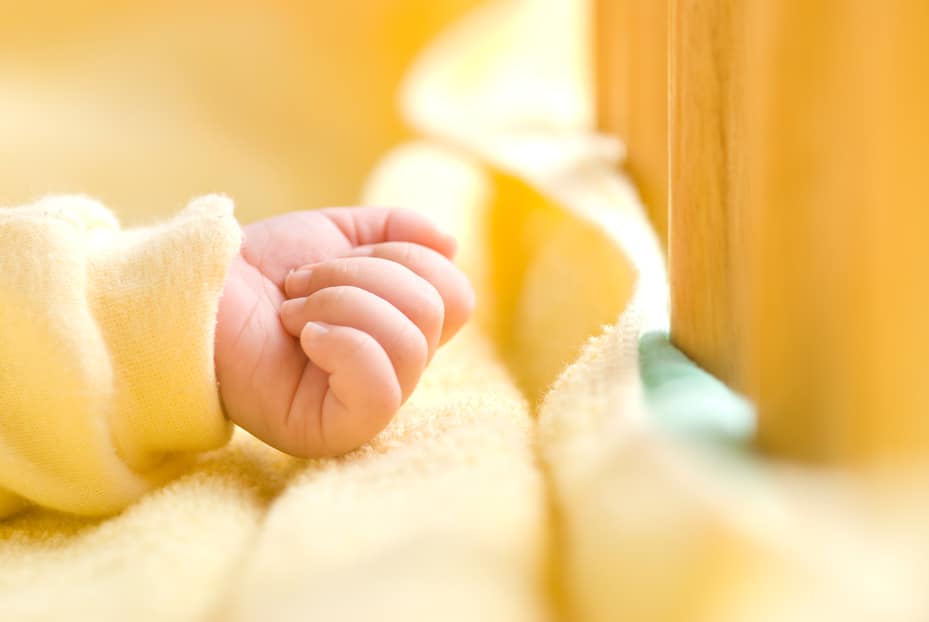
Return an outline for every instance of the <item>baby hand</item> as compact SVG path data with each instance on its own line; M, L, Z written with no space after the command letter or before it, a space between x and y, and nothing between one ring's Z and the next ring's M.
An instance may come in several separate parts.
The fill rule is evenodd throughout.
M220 304L215 347L215 363L224 407L231 420L278 449L301 457L339 455L362 445L382 429L412 392L435 349L454 335L469 317L474 305L473 291L465 276L451 263L456 242L415 212L374 208L341 208L288 214L245 227L243 250L232 266Z

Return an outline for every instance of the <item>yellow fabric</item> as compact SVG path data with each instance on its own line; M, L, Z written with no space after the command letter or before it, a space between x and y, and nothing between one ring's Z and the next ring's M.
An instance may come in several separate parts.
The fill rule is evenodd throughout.
M34 0L3 3L0 33L0 205L23 205L49 193L82 193L103 199L128 226L168 217L191 197L220 191L236 199L236 215L242 224L293 210L358 203L362 183L383 152L411 135L394 104L397 86L415 55L437 32L483 0L166 0Z
M649 423L637 366L638 334L667 328L667 291L661 252L630 183L615 170L622 146L592 134L583 4L565 0L498 0L463 20L423 54L402 93L404 115L428 139L390 152L370 178L364 201L421 208L462 238L461 261L479 289L479 319L437 354L420 387L390 426L369 445L341 459L305 462L285 457L238 430L228 446L196 457L192 469L110 518L81 518L33 508L0 523L0 614L10 620L420 620L716 621L757 620L926 620L924 592L929 570L925 526L929 508L900 503L912 487L891 499L823 478L818 485L799 485L811 475L720 461L659 436ZM275 204L274 185L255 172L249 191ZM279 110L265 102L262 114Z
M551 612L543 591L547 572L548 515L542 476L535 463L529 406L496 355L490 341L472 325L439 352L414 395L395 420L373 443L343 458L307 462L286 457L239 432L229 446L203 456L193 470L141 500L116 517L96 521L32 510L0 524L0 610L10 619L256 620L321 619L362 620L548 620ZM429 207L431 214L447 226L470 221L475 204L488 191L480 170L448 157L430 159L429 171L444 182L427 193L398 194L422 168L403 159L387 164L369 190L369 198ZM478 256L465 234L464 258Z
M172 221L159 227L121 231L114 216L100 204L82 197L47 198L28 207L0 209L0 415L0 505L9 512L22 501L83 515L113 513L188 466L190 454L217 447L226 442L230 430L221 410L216 387L212 350L217 303L231 258L239 251L240 231L228 199L213 196L194 201Z
M494 2L457 25L422 56L405 86L403 101L408 119L423 132L491 166L491 204L481 217L489 290L485 292L485 323L528 396L545 395L538 410L537 444L549 481L552 507L553 599L562 619L579 622L635 621L916 620L928 615L923 585L929 576L926 496L913 494L912 473L899 488L876 486L837 474L786 468L757 459L735 460L665 438L649 419L638 365L639 337L646 332L668 330L667 280L660 247L629 180L614 170L621 147L591 133L585 4L559 0L507 1ZM609 325L582 348L582 334L595 335L597 322Z
M192 469L110 518L85 518L33 508L0 522L0 611L5 620L264 620L268 619L427 620L549 620L553 609L544 587L549 576L549 514L543 476L536 462L531 408L484 331L474 323L436 356L416 393L393 422L372 444L341 459L305 462L284 456L238 430L228 446L198 456ZM375 173L365 195L365 202L418 206L462 236L462 262L485 294L485 213L494 194L494 183L480 166L440 150L422 158L391 157ZM242 176L253 198L245 217L302 206L278 199L274 181L254 176L274 167L259 149L244 160L259 167ZM73 129L63 153L91 150L97 135L61 121L60 127ZM94 116L85 127L98 128L105 153L115 153L112 132ZM171 131L154 152L167 153L180 133ZM153 188L154 196L163 196L179 175L168 173L166 187ZM143 194L146 181L131 166L126 178L136 179ZM101 186L123 192L125 181L108 181ZM296 160L290 162L303 176L315 174ZM424 165L435 184L421 184ZM192 176L214 169L192 164ZM130 219L156 212L143 206ZM215 155L229 156L222 141ZM39 172L25 171L33 186ZM196 137L210 129L200 125Z

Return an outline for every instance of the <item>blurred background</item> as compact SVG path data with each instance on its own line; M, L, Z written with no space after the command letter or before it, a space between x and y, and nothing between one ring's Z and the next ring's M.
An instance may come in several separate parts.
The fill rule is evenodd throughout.
M409 134L397 114L396 88L413 57L437 32L477 4L480 0L191 0L104 0L15 2L0 0L0 206L23 204L49 193L85 193L100 199L118 214L125 225L146 222L177 212L192 196L219 191L235 198L242 223L289 210L357 203L362 181L380 155Z

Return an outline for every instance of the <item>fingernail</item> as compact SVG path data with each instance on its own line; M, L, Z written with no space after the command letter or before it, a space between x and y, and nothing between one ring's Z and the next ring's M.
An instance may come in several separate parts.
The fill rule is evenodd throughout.
M300 298L296 298L287 300L282 303L280 309L281 314L292 313L305 304L306 298L301 296Z
M323 323L317 322L309 322L304 326L303 335L309 337L313 337L325 334L331 331L330 330L329 326Z
M288 291L305 292L309 289L311 277L313 272L312 268L304 267L291 272L286 279L285 287Z

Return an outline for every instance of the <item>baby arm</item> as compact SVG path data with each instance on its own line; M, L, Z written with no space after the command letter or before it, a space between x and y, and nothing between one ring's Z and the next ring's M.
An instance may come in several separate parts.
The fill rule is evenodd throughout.
M112 213L97 202L82 196L49 197L26 207L0 209L0 518L30 504L88 515L111 514L187 469L198 453L224 445L232 429L222 411L215 384L214 335L218 300L234 257L238 256L242 234L228 199L217 196L201 197L167 222L141 229L123 230Z
M0 210L0 518L31 505L90 515L115 513L151 489L181 474L200 452L219 447L229 438L229 418L274 446L296 455L319 456L343 453L365 442L382 429L413 388L435 348L460 328L472 310L473 295L466 279L450 262L456 243L423 218L407 211L365 208L293 213L240 229L233 216L231 200L215 196L198 198L166 224L124 231L106 207L84 197L51 197L22 208Z
M377 208L344 208L289 214L244 228L244 249L233 263L220 304L215 347L215 363L225 409L230 419L277 448L300 457L344 454L367 441L385 427L402 403L410 396L434 351L458 331L471 314L475 300L470 284L452 262L456 242L415 212Z

